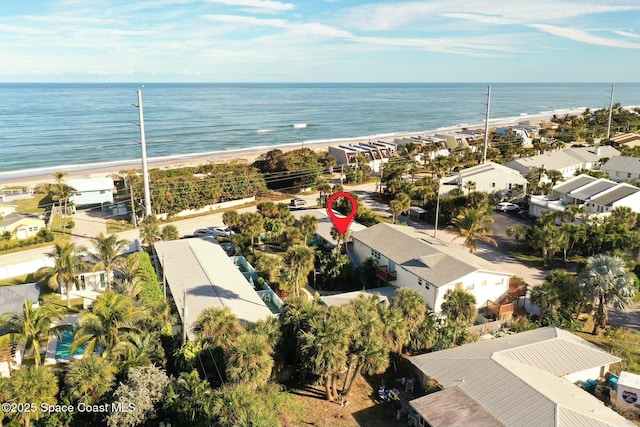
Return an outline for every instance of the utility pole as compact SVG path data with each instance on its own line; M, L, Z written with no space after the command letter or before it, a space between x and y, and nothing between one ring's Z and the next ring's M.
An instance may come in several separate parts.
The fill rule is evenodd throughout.
M137 89L138 105L133 104L139 109L139 121L138 125L140 128L140 140L142 155L143 176L145 204L145 216L151 216L152 212L151 205L149 179L145 135L144 120L142 100L142 93L140 89Z
M166 290L167 284L165 270L165 266L164 259L165 261L164 254L165 253L163 253L161 261L162 272L163 286L163 291L165 302L167 299L167 295Z
M614 85L611 85L610 106L609 108L608 121L607 129L606 138L608 141L610 138L610 133L612 117L612 112L614 96Z
M489 126L490 105L491 103L491 87L489 84L487 94L487 100L485 118L484 142L483 153L483 157L482 164L486 163L487 152L488 148Z
M132 185L128 183L130 194L131 203L132 215L132 221L134 228L137 228L138 224L137 223L137 217L136 213L135 206L133 191L133 187Z
M434 232L433 237L436 238L437 237L438 223L439 214L440 200L440 194L441 178L439 173L438 175L438 181L437 198L437 202L435 216L435 221Z
M186 318L187 314L187 291L188 290L184 289L183 294L183 344L186 343L187 337L187 322Z

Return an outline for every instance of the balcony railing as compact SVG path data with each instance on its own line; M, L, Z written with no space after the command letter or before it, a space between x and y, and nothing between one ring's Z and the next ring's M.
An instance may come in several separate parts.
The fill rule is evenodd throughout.
M376 271L377 277L386 282L394 281L397 279L397 275L395 271L389 272L388 270L388 266L381 266L376 269Z

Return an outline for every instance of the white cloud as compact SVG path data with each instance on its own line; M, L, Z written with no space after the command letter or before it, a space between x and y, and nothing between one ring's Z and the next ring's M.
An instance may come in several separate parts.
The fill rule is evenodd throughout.
M439 17L446 16L454 18L479 21L491 24L514 24L528 22L560 22L575 17L615 12L634 11L640 10L640 2L633 0L621 0L615 4L603 5L601 0L496 0L492 1L482 0L436 0L434 1L386 3L370 4L354 7L348 10L346 17L347 26L363 30L367 29L388 30L401 28L408 25L419 22L427 25Z
M541 31L557 36L584 43L596 45L620 48L640 49L640 43L636 43L618 39L607 38L595 35L583 30L576 29L543 24L530 24L530 27L535 28Z
M218 22L239 24L255 26L278 27L283 28L288 26L287 21L282 19L268 19L258 18L250 16L215 14L208 14L201 17L210 21Z
M629 31L615 30L611 32L624 37L636 38L640 38L640 34L639 34Z
M228 5L232 6L247 7L257 11L268 12L285 12L294 9L294 5L290 3L285 3L277 1L267 0L207 0L208 2Z

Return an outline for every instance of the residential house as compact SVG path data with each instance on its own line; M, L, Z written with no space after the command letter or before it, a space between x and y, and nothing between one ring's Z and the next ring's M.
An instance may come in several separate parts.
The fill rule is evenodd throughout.
M110 176L105 178L71 179L65 183L74 190L69 198L70 203L75 206L85 206L111 204L113 203L114 182Z
M243 323L251 323L274 316L274 300L280 301L272 291L266 290L261 294L256 290L252 281L247 279L240 268L247 269L247 264L238 262L228 256L222 247L213 238L194 238L171 241L162 241L154 244L154 250L162 269L167 287L167 293L171 295L189 340L195 340L196 336L192 326L204 309L211 307L223 308L228 307L235 316Z
M538 216L543 212L548 210L557 211L564 211L567 205L576 205L583 206L588 214L608 214L613 209L620 206L628 207L634 211L640 213L640 188L623 183L619 183L606 179L599 179L582 174L567 181L558 184L554 186L550 195L540 196L531 196L529 213L533 216Z
M340 145L336 147L330 146L328 149L329 154L335 157L339 166L353 166L358 165L356 157L366 158L366 164L370 166L372 171L379 172L383 164L388 162L392 155L388 147L380 145L376 143L357 143L359 144Z
M450 150L457 148L469 147L471 142L483 140L484 136L484 132L480 131L466 130L456 131L439 133L435 134L435 138L438 138L444 141L445 146Z
M630 147L635 147L640 146L640 134L632 133L621 133L623 134L618 134L610 138L610 140L614 146L618 146L623 145Z
M524 176L534 168L542 168L545 170L557 170L561 172L565 178L574 176L576 172L585 169L590 170L598 167L601 160L610 158L621 154L615 148L608 146L599 146L597 147L581 147L571 148L566 150L549 152L539 155L519 158L506 163L505 166L516 170Z
M600 168L608 174L611 179L617 182L635 180L640 179L640 158L625 156L616 156L611 158Z
M509 292L509 280L514 274L507 272L495 271L490 263L456 247L450 247L443 242L430 238L425 234L408 227L380 223L361 231L352 233L353 251L359 261L371 256L378 265L377 273L382 282L390 284L397 288L408 288L416 290L423 298L429 308L438 313L447 291L457 289L464 290L474 295L479 308L501 300Z
M41 230L46 228L45 221L39 217L34 215L23 214L15 212L15 206L5 203L0 206L0 236L4 235L8 235L13 239L17 239L21 240L30 238L38 234Z
M437 383L441 390L409 402L417 413L417 425L434 427L469 426L537 426L541 427L598 426L633 426L634 424L615 412L594 396L580 387L581 382L605 376L611 364L622 360L569 332L553 327L546 327L493 339L471 343L458 347L411 357L410 361L418 369L422 385L430 381Z
M333 237L331 232L333 227L333 225L329 217L328 217L326 209L310 209L306 210L292 210L291 212L298 222L303 215L311 215L317 219L317 230L313 238L319 244L327 248L332 248L336 246L337 242ZM349 229L351 233L366 229L367 228L363 225L354 221L350 225ZM339 212L334 211L335 215L342 216Z
M519 124L514 126L506 126L498 127L494 130L496 134L504 137L515 138L517 142L524 146L528 147L532 146L533 139L537 138L539 137L540 127L536 125Z
M381 287L375 288L329 295L320 297L320 301L327 306L342 306L348 304L362 295L366 296L377 295L382 303L388 306L395 295L397 289L393 286L383 286Z
M502 196L510 192L516 192L523 193L526 191L527 181L518 171L492 162L488 162L483 164L460 170L457 174L444 178L441 185L441 194L446 194L455 188L465 191L466 189L465 185L469 182L473 182L475 186L475 190L490 193L498 193Z
M411 160L414 160L418 162L425 162L425 153L422 149L426 146L431 146L432 149L428 152L428 156L429 160L432 160L439 156L445 157L450 154L449 150L445 146L445 141L443 138L439 138L432 136L410 136L412 137L397 138L393 141L400 147L408 143L412 143L418 145L419 148L416 153L412 156Z
M40 286L34 282L29 284L0 286L0 315L7 313L22 313L25 300L29 300L34 306L39 304Z

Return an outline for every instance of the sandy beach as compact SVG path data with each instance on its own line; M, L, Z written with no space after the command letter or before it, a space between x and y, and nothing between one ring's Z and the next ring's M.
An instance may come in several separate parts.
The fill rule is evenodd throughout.
M327 151L328 147L349 144L356 144L362 142L378 141L393 142L395 138L459 131L463 127L449 127L435 130L416 132L405 132L321 141L307 141L295 144L290 144L279 146L241 149L237 150L221 151L148 159L149 169L171 169L201 165L211 162L218 163L223 163L236 160L242 160L251 163L270 150L278 148L284 151L289 151L303 147L318 151ZM67 172L66 179L104 177L120 171L142 168L141 159L109 162L105 164L77 165L66 167L50 168L46 171L24 171L0 172L0 188L4 186L23 186L32 187L38 184L54 182L51 170ZM508 121L490 121L490 129L499 126L511 126L523 121L543 121L551 118L552 114L542 114L508 118ZM484 130L484 123L465 126L464 129L477 129ZM567 110L566 113L571 114L581 113L581 110Z

